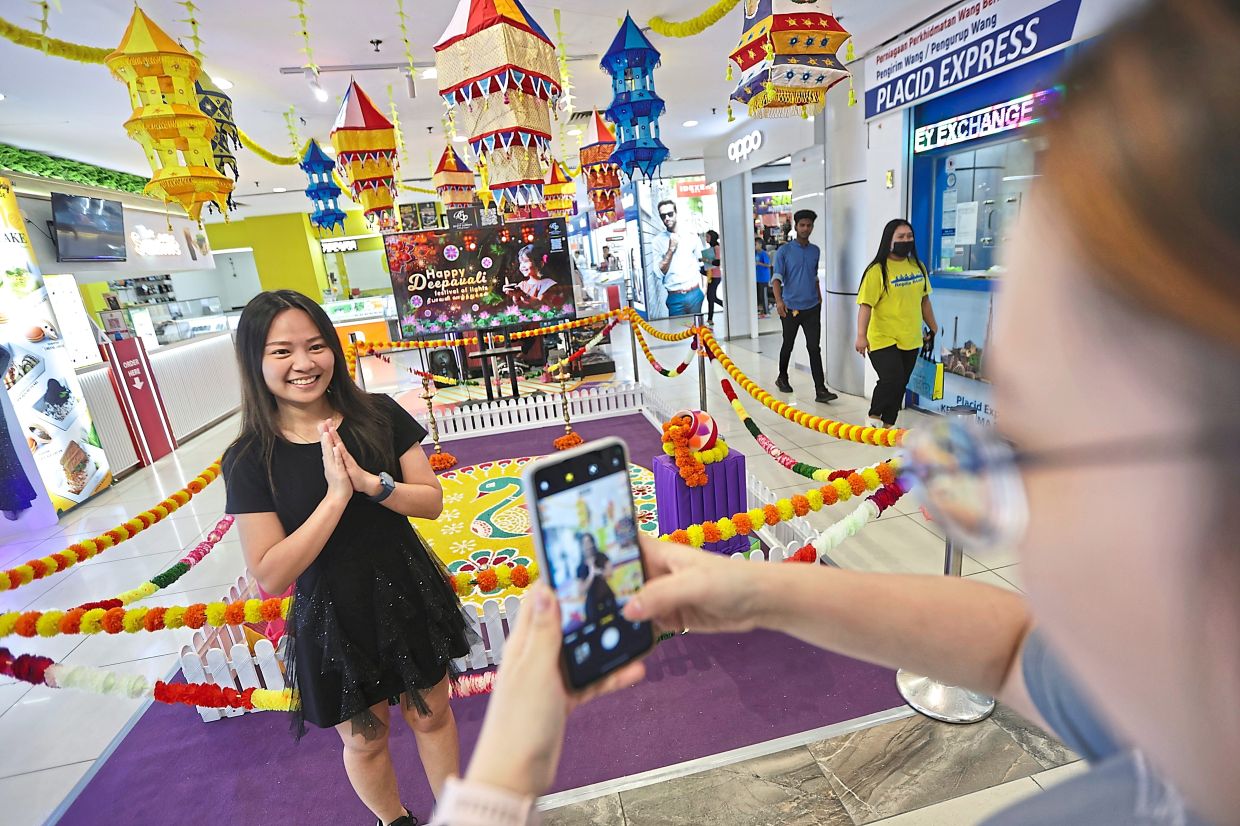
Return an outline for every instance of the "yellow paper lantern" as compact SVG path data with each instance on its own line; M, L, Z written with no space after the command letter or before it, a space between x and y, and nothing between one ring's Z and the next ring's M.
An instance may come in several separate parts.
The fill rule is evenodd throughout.
M164 201L179 203L193 220L198 220L204 204L213 203L224 214L234 183L214 168L212 142L216 129L214 121L200 110L195 82L201 71L201 61L181 47L136 6L119 47L104 60L112 74L127 84L133 110L125 125L126 133L143 147L153 174L144 191Z

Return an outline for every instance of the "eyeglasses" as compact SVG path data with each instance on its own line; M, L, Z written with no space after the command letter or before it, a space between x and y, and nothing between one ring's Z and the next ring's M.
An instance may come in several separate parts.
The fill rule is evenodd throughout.
M1199 440L1191 444L1182 439L1133 439L1108 443L1023 452L974 418L950 417L936 420L908 433L900 473L908 488L915 485L928 512L952 539L972 546L1012 546L1024 537L1029 517L1026 491L1020 471L1038 468L1174 461L1205 453Z
M672 212L660 212L659 214L660 218L664 219L673 218L677 215L674 211Z

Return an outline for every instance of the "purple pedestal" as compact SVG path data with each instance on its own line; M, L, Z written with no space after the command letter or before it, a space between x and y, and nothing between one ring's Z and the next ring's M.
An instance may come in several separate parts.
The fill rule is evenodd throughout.
M659 531L664 534L699 523L731 516L746 509L746 471L745 456L738 451L733 451L721 462L706 465L707 485L689 489L680 477L674 458L664 454L653 458ZM750 538L738 535L729 540L704 544L706 550L727 554L748 551Z

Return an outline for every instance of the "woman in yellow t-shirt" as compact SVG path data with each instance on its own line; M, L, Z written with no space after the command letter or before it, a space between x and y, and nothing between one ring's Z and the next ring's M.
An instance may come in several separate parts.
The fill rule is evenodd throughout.
M922 322L929 328L932 340L938 329L929 297L931 290L926 267L918 257L911 225L904 219L894 219L885 226L877 255L864 272L857 297L858 311L856 350L863 356L868 352L879 379L873 393L867 424L876 427L890 427L895 425L908 381L923 343Z

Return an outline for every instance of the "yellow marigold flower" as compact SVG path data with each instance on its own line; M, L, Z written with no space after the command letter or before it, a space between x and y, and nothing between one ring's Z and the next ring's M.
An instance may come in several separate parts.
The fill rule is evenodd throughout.
M95 634L101 632L101 623L106 611L101 608L95 608L87 611L82 615L79 626L79 630L84 634Z
M224 625L226 605L222 602L213 602L207 604L205 608L205 615L208 624L213 627L218 627Z
M167 608L164 615L164 622L165 628L173 629L184 627L184 616L186 612L186 606L173 605Z
M36 630L40 637L52 637L59 634L59 623L65 612L52 610L42 614L36 622Z

